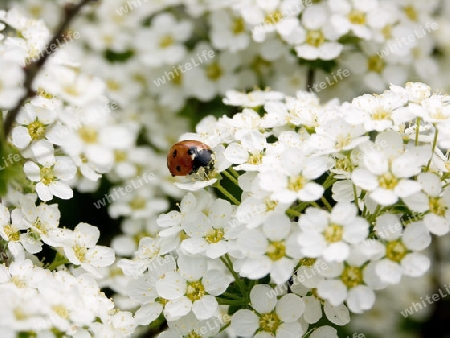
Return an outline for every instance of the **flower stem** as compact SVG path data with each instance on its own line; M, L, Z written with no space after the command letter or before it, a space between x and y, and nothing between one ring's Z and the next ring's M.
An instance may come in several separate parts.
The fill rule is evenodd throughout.
M311 201L310 204L315 207L315 208L322 209L315 201Z
M219 297L215 297L219 305L230 305L239 306L243 306L247 305L247 304L246 300L242 299L238 300L234 300L226 299Z
M291 217L298 217L302 214L301 213L293 209L290 208L286 210L286 213Z
M224 173L224 175L237 186L239 186L239 184L236 178L226 170L222 172Z
M224 195L233 203L236 205L240 205L240 202L230 193L221 185L219 180L212 185L215 189L216 188Z
M69 263L69 260L58 252L57 253L53 261L53 262L48 265L47 269L51 271L56 270L56 268L67 263Z
M323 195L321 198L321 200L330 212L332 209L332 207L328 201Z
M230 167L229 166L228 171L234 176L236 177L234 178L239 178L240 175L239 174L234 168Z
M420 117L417 117L416 122L416 129L415 142L415 146L418 146L419 137L420 123Z
M329 188L331 186L337 181L334 177L334 174L330 174L322 185L323 186L325 190Z
M431 156L428 162L426 167L426 171L428 171L431 164L431 163L433 156L437 143L438 134L438 130L436 126L437 125L434 125L435 133L434 135L432 149Z
M225 265L233 276L235 280L236 284L240 290L243 296L244 295L246 294L246 288L240 276L234 271L232 262L231 261L228 254L224 255L226 256L220 257L220 258Z

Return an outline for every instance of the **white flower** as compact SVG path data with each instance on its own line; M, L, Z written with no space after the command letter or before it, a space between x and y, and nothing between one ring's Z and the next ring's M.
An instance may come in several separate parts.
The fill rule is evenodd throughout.
M337 42L337 41L342 34L339 34L329 21L329 14L325 5L320 4L307 7L303 12L301 22L303 26L298 29L304 37L303 41L300 41L295 48L298 56L307 60L323 59L324 60L331 60L339 56L344 46Z
M378 13L380 10L378 2L376 0L362 1L350 0L352 1L342 0L327 2L331 10L332 14L330 19L333 25L339 32L342 35L352 32L356 36L365 40L370 40L372 37L372 28L381 28L383 23L382 18Z
M316 208L311 207L307 209L305 214L301 215L298 222L301 230L298 239L303 254L308 257L317 258L322 256L326 261L333 262L341 262L347 259L350 253L350 244L354 244L359 243L366 239L368 234L368 222L363 218L356 215L358 209L351 203L342 202L335 205L330 213Z
M299 149L294 148L285 150L279 157L279 167L276 171L272 170L263 171L258 174L259 185L263 190L272 191L271 200L283 203L290 203L296 200L305 201L314 201L322 197L324 188L320 185L312 181L320 176L327 170L327 162L325 157L313 157L309 158Z
M233 168L237 170L243 170L247 171L258 170L262 162L263 152L267 145L266 138L258 131L251 131L241 137L240 143L231 143L225 150L224 155L227 161L233 164L239 164Z
M148 325L157 318L163 310L165 303L165 299L159 297L156 287L157 282L161 279L168 273L174 273L176 269L175 259L169 255L165 257L156 257L150 266L149 271L136 278L130 280L127 286L127 295L139 304L142 304L135 314L136 322L140 325Z
M380 151L370 144L363 148L364 156L364 167L355 169L352 175L352 181L358 186L365 190L370 191L368 196L381 205L386 206L394 204L399 198L403 198L419 191L421 187L419 182L407 179L420 173L421 167L427 163L431 156L430 146L409 147L405 152L401 135L393 131L387 131L377 135L376 142L381 149Z
M212 259L216 259L226 254L228 250L228 233L230 230L230 219L232 212L232 207L229 202L221 199L216 199L208 209L200 213L194 213L195 217L188 216L185 220L183 230L190 238L184 239L180 244L180 249L184 254L191 255L201 255L203 254ZM208 213L207 217L204 212Z
M420 105L415 103L411 103L409 107L410 111L415 115L422 118L425 122L434 123L442 123L449 122L450 116L450 106L447 95L433 94L431 97L423 99L420 103Z
M206 260L201 257L180 256L177 261L179 272L167 273L156 284L156 289L160 297L169 300L164 309L164 315L169 320L176 320L188 314L192 310L198 320L204 320L219 315L219 306L215 297L223 293L231 282L233 278L216 269L207 269Z
M375 293L370 287L364 284L364 268L360 266L348 265L342 268L342 273L335 279L325 279L320 282L317 288L318 295L323 298L329 301L332 306L337 306L346 301L348 309L354 313L361 313L372 308L375 301Z
M360 125L351 125L342 119L332 119L323 124L315 129L316 133L312 134L309 143L312 148L317 149L320 154L332 153L350 150L369 139L369 136L363 136L365 132L364 128Z
M450 188L442 189L441 178L433 173L422 173L417 176L417 181L421 184L423 192L421 191L411 195L403 199L405 203L412 211L421 213L423 212L427 212L423 219L423 222L431 233L441 236L449 232L450 224L450 212L448 211L450 208Z
M224 94L228 89L236 87L239 80L236 71L240 63L240 55L226 52L216 55L210 45L206 43L199 43L191 55L197 66L184 74L188 82L192 84L190 87L190 94L194 97L202 101L208 101L219 94Z
M188 21L184 21L178 22L172 14L166 13L162 13L156 16L152 21L151 27L140 31L138 35L134 40L142 62L149 66L160 66L164 64L175 64L181 61L185 55L186 49L183 43L191 36L192 24Z
M73 195L73 191L67 184L63 183L72 179L76 172L76 168L72 161L66 156L56 156L53 161L47 165L42 167L31 161L26 162L24 165L24 172L31 181L36 182L36 191L39 198L43 201L49 201L55 196L64 199L70 199Z
M374 130L379 131L383 131L393 127L395 125L409 121L415 118L415 116L409 108L402 108L406 101L402 96L385 93L377 96L373 95L365 94L352 100L352 104L344 103L342 108L346 121L351 124L362 123L366 131L370 131Z
M56 119L56 113L57 109L60 109L61 104L59 100L51 100L38 96L31 101L31 103L26 104L16 120L19 125L12 129L12 141L14 145L21 149L25 148L31 143L45 138L49 138L49 126L51 129L51 125Z
M278 299L275 297L270 297L272 289L269 285L260 284L253 287L250 293L250 298L252 309L240 309L231 317L231 328L237 335L246 337L253 336L256 331L261 331L255 337L261 336L284 337L301 337L305 331L298 320L304 312L305 306L303 299L294 294L288 294Z
M376 224L377 232L381 239L385 240L385 257L376 263L376 273L382 281L391 284L396 284L400 282L402 275L417 277L423 275L429 268L430 262L427 256L415 252L423 250L428 247L431 241L431 237L423 222L414 222L409 224L403 232L398 216L391 214L383 214L377 218Z
M227 50L234 52L244 49L248 46L250 39L248 31L246 29L246 24L242 17L234 16L226 10L222 10L220 11L215 11L211 13L209 19L211 26L211 42L214 47L221 50Z
M27 194L22 197L20 203L20 208L15 209L13 212L18 214L14 223L22 229L29 228L31 232L30 235L38 236L38 239L51 246L57 246L57 243L53 241L51 235L54 230L58 228L60 217L60 212L57 204L47 205L49 204L42 203L38 206L35 205L36 199L36 194Z
M53 240L59 242L59 245L64 249L64 253L68 260L72 263L80 266L95 276L101 276L96 268L109 266L114 262L115 258L114 251L110 248L96 245L100 235L98 228L85 223L79 223L74 230L63 229L57 234L55 234Z
M291 257L292 252L297 252L298 245L293 241L288 240L291 234L291 223L288 217L282 214L274 214L267 217L262 226L256 229L243 231L238 235L237 242L237 248L245 254L246 258L241 261L235 262L235 265L239 270L240 275L252 279L259 279L269 274L272 280L277 284L281 284L287 281L292 274L297 261Z

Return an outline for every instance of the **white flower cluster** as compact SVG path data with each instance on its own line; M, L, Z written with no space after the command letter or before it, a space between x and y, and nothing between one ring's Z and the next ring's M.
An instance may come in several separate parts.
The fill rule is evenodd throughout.
M89 181L91 186L95 186L102 173L109 171L114 163L114 151L127 148L136 141L133 129L114 120L104 92L105 85L99 78L80 73L63 53L58 53L50 59L43 72L37 77L34 89L38 94L26 103L18 115L9 140L17 151L13 156L3 157L2 170L13 166L18 172L23 167L24 181L14 182L24 185L15 187L11 176L10 191L0 202L0 232L1 240L0 291L2 302L0 336L11 337L18 333L41 334L52 336L65 334L78 337L98 336L121 337L131 334L136 326L132 313L115 310L113 303L100 289L96 278L101 277L99 268L110 266L115 260L114 249L97 245L100 234L99 228L81 222L72 230L60 227L60 212L57 204L45 204L55 196L64 199L72 198L72 186L83 186L83 180ZM8 12L0 11L1 29L15 31L15 36L1 36L0 47L0 66L3 74L0 87L0 106L7 109L13 107L23 93L21 87L23 79L22 65L27 65L44 53L43 49L49 38L49 33L42 21L30 20L13 10ZM38 257L47 248L53 248L56 255L53 262L42 263ZM110 142L111 135L122 135L116 142ZM61 269L62 264L70 264L74 269ZM75 179L77 172L80 179Z
M331 323L342 325L349 321L349 312L361 313L374 307L376 291L401 281L402 276L422 277L431 263L423 251L431 244L431 234L443 235L449 232L449 159L441 150L449 142L450 110L450 95L431 94L429 87L421 83L409 83L404 87L394 86L380 95L362 95L350 103L321 105L313 94L298 91L297 97L284 97L280 92L275 100L273 92L268 92L266 102L258 107L244 109L231 118L225 117L197 126L197 134L187 135L208 144L223 155L217 156L218 180L207 181L228 199L216 198L206 191L188 193L182 200L178 210L158 217L159 232L156 237L143 239L133 259L119 261L126 275L133 276L127 290L142 305L136 315L147 325L162 312L171 326L190 317L193 333L200 322L221 316L221 305L237 305L248 309L230 313L231 321L230 331L239 336L251 336L259 332L276 336L300 337L322 317L322 308ZM233 197L220 182L227 181L242 190L239 197ZM241 99L241 105L245 106L252 93ZM235 93L230 92L227 100L236 102ZM284 285L294 279L289 292ZM208 331L204 337L215 335Z

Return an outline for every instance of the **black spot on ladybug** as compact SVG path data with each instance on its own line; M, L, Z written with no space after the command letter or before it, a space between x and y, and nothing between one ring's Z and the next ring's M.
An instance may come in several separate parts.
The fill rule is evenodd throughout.
M172 152L172 157L175 158L177 154L177 150L174 150L173 154Z
M188 149L188 153L187 151L188 155L191 155L195 153L195 149L192 148Z
M181 171L181 167L180 166L176 166L176 169L178 172Z

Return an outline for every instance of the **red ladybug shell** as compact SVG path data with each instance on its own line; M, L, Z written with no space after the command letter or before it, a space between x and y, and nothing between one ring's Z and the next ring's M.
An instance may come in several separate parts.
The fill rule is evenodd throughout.
M184 140L173 145L170 149L167 156L167 166L172 176L186 176L197 171L201 167L207 166L211 163L212 159L211 155L212 153L211 149L205 144L199 141L193 140Z

